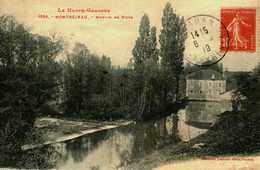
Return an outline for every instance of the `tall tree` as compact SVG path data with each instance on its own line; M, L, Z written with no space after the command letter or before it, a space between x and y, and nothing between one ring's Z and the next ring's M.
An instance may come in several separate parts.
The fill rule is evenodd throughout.
M139 27L139 36L136 41L135 45L132 51L134 63L134 80L133 86L134 84L135 98L137 98L138 99L136 104L138 109L136 112L142 112L142 111L144 107L145 90L144 89L145 85L144 76L145 60L150 57L149 54L149 43L150 27L150 23L149 18L147 14L144 14L141 20Z
M158 69L158 54L159 52L157 47L156 28L154 27L150 28L150 24L148 16L145 14L141 19L139 30L139 37L137 38L135 46L132 51L133 55L134 65L134 75L135 79L134 80L135 90L137 95L135 96L138 100L137 105L139 115L138 116L139 118L145 113L151 112L151 108L154 97L155 91L153 87L157 75Z
M135 46L132 51L133 56L135 65L135 69L139 69L138 68L145 60L145 59L149 57L149 53L147 53L149 48L148 46L148 42L150 33L150 23L149 18L147 14L143 14L145 15L141 18L141 20L139 28L139 36L136 41Z
M172 7L170 3L168 2L165 7L163 12L162 23L162 28L159 41L160 43L160 47L161 63L164 68L169 69L170 76L174 77L175 81L175 84L174 91L172 92L175 97L175 101L179 99L179 85L180 77L182 73L184 67L183 65L183 61L185 45L185 41L187 37L186 28L184 20L184 18L179 16L175 13L174 12Z

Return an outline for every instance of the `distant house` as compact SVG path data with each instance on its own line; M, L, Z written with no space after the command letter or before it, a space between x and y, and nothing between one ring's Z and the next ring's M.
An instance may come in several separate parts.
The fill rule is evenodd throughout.
M186 96L191 100L206 100L211 101L220 100L220 95L226 92L226 80L222 73L219 72L211 69L205 69L190 74L186 76Z

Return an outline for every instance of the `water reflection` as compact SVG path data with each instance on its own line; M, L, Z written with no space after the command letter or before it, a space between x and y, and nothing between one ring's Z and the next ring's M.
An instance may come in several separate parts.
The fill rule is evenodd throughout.
M190 102L185 109L179 111L178 115L174 114L157 121L144 123L142 122L119 128L99 132L89 135L84 136L65 142L44 147L46 148L50 147L54 148L56 155L56 161L55 168L64 169L78 169L101 170L110 170L121 169L136 159L142 158L151 153L157 149L166 145L179 142L180 140L187 141L207 131L208 126L215 122L218 114L226 110L231 110L231 105L223 103L209 102Z
M66 147L66 152L68 159L65 161L58 162L57 167L60 169L106 169L110 170L115 169L127 163L130 156L131 150L133 146L133 136L129 133L124 133L122 130L121 132L117 130L111 130L113 131L102 132L97 135L85 136L65 143Z
M231 110L231 103L229 102L209 102L193 101L189 105L188 104L186 109L187 121L199 122L212 123L217 119L217 115L218 115L223 112L229 110Z
M184 141L187 141L198 136L199 135L206 132L208 128L213 125L215 121L216 121L219 114L225 112L223 111L227 111L232 110L232 107L231 102L215 102L195 101L191 101L186 107L184 110L180 110L179 113L179 120L178 124L179 134L180 138Z
M81 137L68 142L64 143L66 149L60 149L61 152L63 152L62 156L68 159L61 159L57 164L57 168L62 169L102 169L111 170L118 169L125 166L135 159L139 159L150 153L168 142L169 143L171 137L174 137L175 134L167 130L166 119L161 120L156 122L142 123L133 124L129 126L111 130L99 132L99 133Z

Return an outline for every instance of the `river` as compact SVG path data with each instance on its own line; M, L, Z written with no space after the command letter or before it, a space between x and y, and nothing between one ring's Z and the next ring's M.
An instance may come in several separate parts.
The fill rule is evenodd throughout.
M85 135L74 139L59 143L49 145L41 148L28 151L23 158L23 162L27 168L47 168L70 169L104 170L124 169L124 167L135 160L144 158L145 156L166 145L175 144L181 141L187 141L201 134L206 132L209 127L217 120L217 116L224 111L231 110L231 104L228 102L212 102L190 101L184 109L179 111L177 116L174 114L157 121L147 122L139 122L131 124L127 126L117 128L98 132L89 135Z

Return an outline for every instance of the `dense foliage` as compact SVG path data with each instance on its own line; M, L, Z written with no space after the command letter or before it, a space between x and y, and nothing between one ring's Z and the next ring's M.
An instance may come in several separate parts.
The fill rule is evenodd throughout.
M59 90L61 66L55 60L56 55L62 50L62 45L61 41L54 38L50 38L30 33L23 25L18 23L12 16L0 16L0 36L1 38L0 45L0 117L1 121L0 126L0 152L5 152L6 157L10 151L16 149L23 143L24 135L33 125L35 117L47 110L50 106L58 97L57 95ZM4 161L3 157L0 161Z
M260 96L258 92L260 91L260 65L258 65L252 73L242 73L236 76L237 85L237 89L234 96L233 103L233 111L228 111L221 114L220 118L216 124L211 128L206 139L206 144L207 152L215 153L246 153L255 152L259 151L260 145Z
M104 56L100 57L90 53L86 46L80 43L77 43L74 48L72 52L68 56L66 60L62 63L64 70L63 74L64 88L64 109L65 115L72 116L77 116L87 118L107 119L129 117L128 111L127 98L129 95L129 79L131 75L131 70L124 68L116 68L111 65L110 58Z

